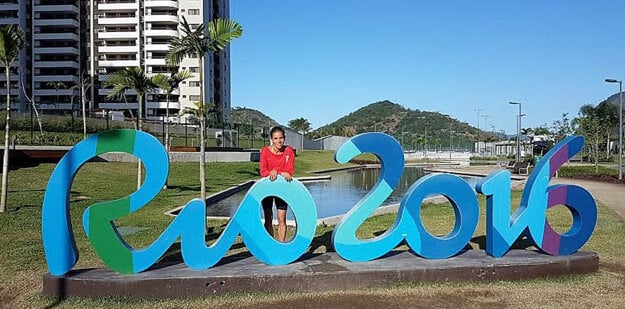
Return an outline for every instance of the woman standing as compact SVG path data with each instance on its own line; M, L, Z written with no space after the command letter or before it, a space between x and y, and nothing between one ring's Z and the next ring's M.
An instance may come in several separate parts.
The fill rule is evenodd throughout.
M271 145L262 148L260 154L260 173L261 177L267 177L273 182L279 174L284 177L286 181L291 181L294 170L294 164L295 158L293 149L289 146L284 146L285 136L285 132L283 128L276 126L270 130L271 141ZM277 240L283 242L286 240L286 229L287 231L286 221L287 203L279 197L269 196L262 200L265 221L264 225L268 233L274 237L273 222L273 204L275 203L277 210L278 221Z

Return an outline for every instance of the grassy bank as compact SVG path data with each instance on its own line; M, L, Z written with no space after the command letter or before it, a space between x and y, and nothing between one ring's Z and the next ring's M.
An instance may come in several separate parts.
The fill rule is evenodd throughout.
M468 307L538 306L557 307L567 306L580 307L590 306L623 307L625 303L623 282L625 282L625 249L621 244L625 229L625 224L610 210L600 206L597 230L584 249L598 252L601 259L601 271L593 275L515 282L475 283L419 283L398 286L392 289L377 289L349 292L334 292L309 295L304 293L262 294L243 294L175 300L150 301L130 299L90 299L68 298L61 301L41 295L41 278L46 269L41 238L41 206L46 184L55 165L43 164L37 166L12 170L10 174L8 212L0 215L0 281L0 301L3 306L14 308L59 306L80 308L121 307L151 308L156 307L172 308L241 307L253 305L257 308L291 307L306 303L319 307L331 308L338 300L349 301L356 307L396 307L400 306L441 307L457 306ZM81 260L75 268L98 267L103 266L82 232L81 216L85 208L97 202L123 197L133 192L136 181L136 165L125 163L88 163L79 172L74 182L70 199L71 216ZM139 211L115 222L117 226L130 227L139 231L123 237L133 246L143 246L152 242L172 220L162 212L186 203L199 195L197 163L176 163L171 166L168 188ZM256 163L209 163L207 167L207 192L213 193L246 180L257 178L258 168ZM425 225L432 233L443 235L451 231L454 220L450 205L424 205L422 215ZM333 152L307 151L297 154L297 176L310 176L310 171L340 166L332 161ZM395 219L395 215L383 215L369 219L357 232L361 238L370 238L385 231ZM548 212L549 220L557 231L565 231L571 225L571 215L560 206ZM320 252L331 250L330 237L333 227L320 226L310 250ZM482 213L472 246L479 249L485 227ZM211 221L215 238L222 229L223 221ZM519 205L520 192L514 191L512 205ZM240 253L243 249L231 250L230 254ZM396 250L408 249L402 246Z

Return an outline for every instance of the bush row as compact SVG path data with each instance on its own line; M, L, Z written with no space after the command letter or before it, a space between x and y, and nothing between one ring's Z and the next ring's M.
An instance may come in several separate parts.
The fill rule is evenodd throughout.
M82 118L78 117L51 115L40 115L43 131L50 132L82 132L83 129ZM11 130L31 131L31 118L29 114L24 114L12 113L10 122ZM94 118L87 118L87 133L95 133L107 130L107 124L106 119ZM39 131L38 121L34 115L32 118L32 127L34 131ZM4 129L6 117L6 112L0 112L0 124ZM119 125L115 125L111 124L109 128L114 129L119 128Z

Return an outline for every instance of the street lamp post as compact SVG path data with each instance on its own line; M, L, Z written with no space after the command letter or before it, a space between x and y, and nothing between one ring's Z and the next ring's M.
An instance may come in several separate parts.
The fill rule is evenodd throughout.
M487 131L488 125L488 117L489 119L490 115L485 114L481 116L484 118L484 133L488 132ZM487 134L485 134L484 145L483 157L486 156L487 150L487 144L486 140Z
M610 83L619 83L619 146L618 144L619 150L619 167L618 169L619 171L618 178L620 182L622 179L622 148L623 126L623 99L622 101L623 96L622 87L622 80L610 79L605 79L605 82Z
M424 124L424 158L427 163L427 124ZM424 116L420 116L415 118L419 119L426 119L426 117Z
M480 133L480 112L484 110L480 108L473 110L477 112L477 130L478 128L477 135L477 143L476 152L479 157L479 151Z
M516 161L519 162L520 160L520 140L521 120L521 103L517 102L509 102L509 104L514 105L518 105L517 127L517 140L516 144L517 148L516 155Z

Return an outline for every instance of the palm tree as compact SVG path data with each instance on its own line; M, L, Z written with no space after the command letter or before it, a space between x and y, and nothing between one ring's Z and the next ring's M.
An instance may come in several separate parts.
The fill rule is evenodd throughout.
M170 49L166 56L167 65L178 65L185 57L196 56L199 58L199 78L201 98L200 99L199 110L204 111L204 107L205 97L203 83L204 75L203 77L204 58L206 54L215 52L221 50L226 47L229 42L241 36L242 32L242 27L235 21L223 19L217 19L209 22L207 29L204 24L200 24L194 31L190 26L184 17L181 25L184 36L172 39L170 45ZM201 199L206 200L205 179L205 143L204 136L205 120L204 113L200 113L200 181Z
M18 58L25 41L25 36L23 31L15 25L10 24L0 28L0 60L5 68L6 86L7 93L6 96L6 117L4 147L2 178L2 186L0 200L0 213L6 211L6 206L8 179L9 149L10 112L10 92L11 88L10 75L10 68L15 60Z
M166 91L166 101L165 134L165 145L166 151L169 155L170 150L169 135L169 110L170 96L173 91L178 88L181 83L192 76L191 72L184 70L175 73L173 72L168 76L162 74L158 74L153 77L154 82L162 89ZM167 189L167 179L164 186L164 189Z
M74 79L75 84L70 88L72 91L72 96L74 91L79 91L80 93L81 107L81 111L83 123L83 139L85 139L87 131L86 118L86 92L92 85L91 77L87 75L87 71L83 71L78 78ZM73 110L73 103L72 108Z
M56 102L52 105L54 105L57 107L58 107L59 101L59 96L58 91L61 89L66 89L67 87L67 85L63 82L49 82L45 84L47 85L46 86L56 90L55 91L56 97Z
M103 84L106 87L113 87L111 92L107 95L107 99L126 99L125 94L126 90L132 90L136 93L138 105L138 123L137 127L140 132L142 129L141 120L145 94L157 88L154 78L149 78L140 67L127 67L120 71L114 73L107 78ZM137 183L137 188L141 187L142 173L141 161L138 162Z
M166 142L165 145L168 153L169 151L169 110L170 96L173 91L178 88L181 83L191 77L193 75L188 71L182 70L176 73L172 73L168 76L162 74L158 74L153 77L154 82L162 89L166 91L166 121L165 138Z

